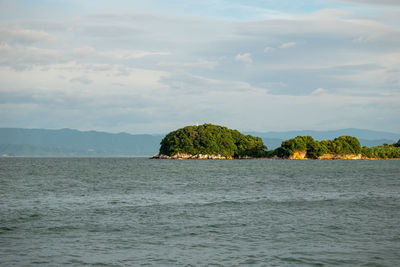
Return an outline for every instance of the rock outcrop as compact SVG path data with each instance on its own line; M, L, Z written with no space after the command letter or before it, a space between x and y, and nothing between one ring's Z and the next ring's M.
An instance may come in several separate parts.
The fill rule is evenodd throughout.
M357 160L364 159L361 154L347 154L343 155L331 154L323 154L323 155L316 158L311 158L307 157L307 155L306 151L296 151L291 155L290 155L288 159L293 160L306 160L310 159L329 160Z
M297 160L302 160L307 159L306 156L306 151L295 151L291 156L290 154L289 159L294 160L292 159Z
M198 154L194 155L185 153L177 153L170 156L162 154L157 154L151 157L151 159L210 159L215 160L238 159L252 159L252 157L240 157L238 158L222 156L218 154L217 155L211 154L212 155L206 154ZM353 160L370 159L374 158L366 158L359 154L335 155L337 154L325 154L316 158L308 158L305 151L297 151L287 159L292 160L308 160L312 159L325 160ZM282 159L275 156L274 159Z
M195 155L183 153L177 153L170 156L161 154L157 154L150 158L153 159L210 159L217 160L230 159L234 159L233 157L229 157L218 155L198 154Z
M323 160L333 160L331 159L338 160L358 160L362 159L362 155L360 154L349 154L343 155L329 154L325 154L317 158Z

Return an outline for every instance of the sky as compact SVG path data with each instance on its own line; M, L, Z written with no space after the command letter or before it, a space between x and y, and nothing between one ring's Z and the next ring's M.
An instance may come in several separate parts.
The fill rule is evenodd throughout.
M0 0L0 127L94 130L110 132L147 133L164 133L188 125L213 123L244 131L330 130L348 128L379 130L400 133L400 0L394 0L205 0L201 1L179 0L109 0Z

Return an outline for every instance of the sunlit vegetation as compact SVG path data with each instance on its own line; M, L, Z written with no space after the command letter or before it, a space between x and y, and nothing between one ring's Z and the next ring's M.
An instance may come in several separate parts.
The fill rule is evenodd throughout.
M369 147L365 147L365 146L362 148L362 152L363 156L370 158L390 159L399 158L400 158L400 139L399 141L390 145L388 144L384 144L379 146Z
M353 154L357 154L361 153L361 147L359 142L357 138L349 136L343 136L336 138L333 140L316 141L310 136L297 136L297 137L284 141L283 141L281 146L275 150L274 154L279 157L286 158L293 154L293 153L297 151L306 152L306 158L317 158L325 154L333 154L340 155Z
M188 126L171 132L161 141L160 154L171 156L178 153L184 153L194 155L200 154L219 155L226 157L232 157L236 158L243 157L266 157L266 149L261 138L242 134L239 131L230 129L226 127L209 124L204 124L199 126Z
M390 145L384 144L380 146L368 147L361 147L359 140L351 136L341 136L331 140L316 141L310 136L299 136L282 142L281 146L274 150L268 151L261 138L243 134L238 131L221 126L209 124L205 124L198 126L188 126L171 132L161 141L160 154L170 156L178 154L203 155L219 155L229 158L243 158L247 157L258 158L267 157L289 158L296 153L300 152L308 159L326 158L326 154L342 156L351 155L358 155L358 157L384 159L400 158L400 140L396 143Z

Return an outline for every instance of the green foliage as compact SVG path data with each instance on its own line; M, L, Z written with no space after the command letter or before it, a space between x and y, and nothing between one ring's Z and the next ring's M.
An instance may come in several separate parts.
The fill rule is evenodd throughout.
M341 136L333 140L329 140L321 141L321 145L322 144L326 147L327 151L327 153L340 155L353 154L360 154L361 152L361 146L357 138L349 136Z
M311 136L297 136L297 137L284 141L283 141L281 146L272 152L267 153L268 156L275 156L286 158L292 155L297 151L306 152L306 158L317 158L325 153L338 155L361 154L365 157L371 158L386 159L400 158L400 140L392 145L384 144L380 146L375 146L370 148L365 146L361 148L360 144L357 138L349 136L341 136L332 140L325 140L320 142L316 141Z
M306 151L306 157L311 158L316 158L327 152L326 146L315 140L310 136L298 136L296 137L282 142L281 147L275 150L275 154L280 157L288 157L297 151Z
M361 153L361 147L359 142L357 138L349 136L343 136L336 138L333 140L328 140L319 142L315 140L310 136L299 136L282 142L281 147L275 150L275 155L282 157L288 157L297 151L306 152L306 158L317 158L322 155L327 153L340 155L351 154L357 154Z
M392 144L393 147L400 147L400 138L397 142L397 143Z
M170 156L177 153L185 153L194 155L199 154L220 154L221 156L232 157L243 157L247 156L254 157L262 157L266 155L266 149L261 138L242 134L238 131L229 129L226 127L209 124L205 124L198 126L188 126L171 132L161 141L160 154L168 155Z
M400 158L400 140L396 143L394 143L390 145L386 144L384 144L379 146L375 146L370 148L365 146L362 149L362 155L365 157L372 158L385 159L389 159Z

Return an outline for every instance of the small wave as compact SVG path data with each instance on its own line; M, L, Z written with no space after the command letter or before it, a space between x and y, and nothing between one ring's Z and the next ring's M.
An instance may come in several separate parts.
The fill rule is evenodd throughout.
M0 227L0 234L3 233L9 232L17 229L17 227L12 227L2 226L4 227Z
M301 257L275 257L279 260L287 263L294 264L304 264L314 266L324 266L326 265L322 262L318 261L314 259L307 258Z
M326 227L327 229L332 230L341 230L345 229L341 226L335 225L330 225Z
M77 226L72 226L66 225L64 226L58 226L48 227L47 230L53 232L61 232L74 230L78 230L81 228Z
M49 264L51 262L47 261L35 260L31 262L31 264L36 265L37 265Z
M90 265L95 266L111 266L109 264L101 262L95 262L97 263L93 263Z
M251 259L247 259L242 262L239 263L242 265L248 265L259 264L260 262L258 260L254 259L249 258Z
M320 198L288 198L284 199L272 198L260 198L256 199L248 198L250 199L230 200L224 200L218 201L218 200L207 202L189 202L182 204L185 206L191 206L189 207L198 206L203 206L207 207L218 206L228 206L243 205L264 204L274 204L301 205L317 203L331 202L354 201L360 201L356 197L350 198L344 198L340 197L336 198L326 198L322 197ZM174 203L167 203L170 204L176 204ZM178 204L180 203L175 203Z

